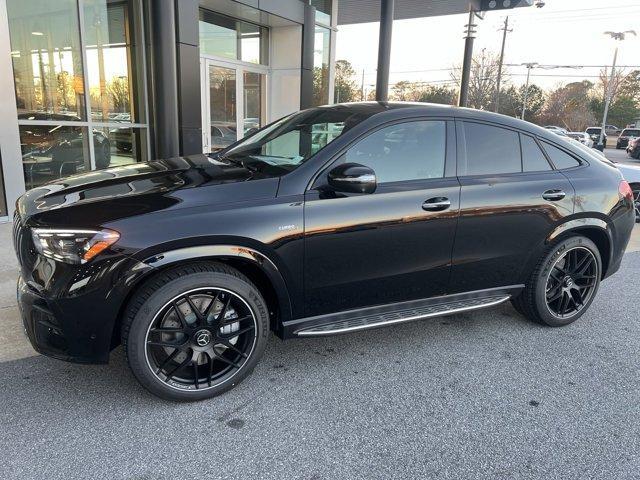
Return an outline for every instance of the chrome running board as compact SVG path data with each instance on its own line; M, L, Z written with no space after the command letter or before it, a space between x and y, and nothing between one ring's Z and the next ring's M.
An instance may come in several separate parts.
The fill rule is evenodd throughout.
M294 335L301 337L322 336L339 334L387 326L416 320L448 315L491 307L503 303L512 297L508 294L504 294L486 297L462 299L450 302L399 310L390 312L356 316L296 331Z

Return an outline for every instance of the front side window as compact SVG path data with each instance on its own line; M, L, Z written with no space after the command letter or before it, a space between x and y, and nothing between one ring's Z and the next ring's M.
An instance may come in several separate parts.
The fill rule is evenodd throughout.
M291 172L337 138L370 116L378 112L375 108L353 111L349 109L324 109L320 108L296 113L284 118L268 126L235 145L231 148L220 152L220 158L240 164L244 167L258 171L265 175L278 176Z
M378 183L383 183L438 178L444 177L446 145L446 123L442 121L415 121L385 127L373 133L348 150L343 158L346 163L357 163L372 168L376 174Z
M494 126L470 122L463 122L466 151L466 175L482 175L516 173L522 171L519 135L513 131Z

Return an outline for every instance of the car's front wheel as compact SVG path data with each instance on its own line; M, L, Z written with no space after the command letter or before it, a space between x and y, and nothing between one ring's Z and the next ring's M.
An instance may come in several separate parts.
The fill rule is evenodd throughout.
M598 248L591 240L583 236L573 236L560 241L547 250L540 260L521 294L513 302L517 310L533 321L556 327L570 324L582 316L590 306L598 290L602 273L602 262Z
M216 396L234 387L252 371L264 351L269 331L269 320L267 306L260 292L249 279L233 268L217 263L195 263L171 269L159 275L143 286L130 302L122 325L122 339L130 367L141 384L159 397L176 401L196 401Z

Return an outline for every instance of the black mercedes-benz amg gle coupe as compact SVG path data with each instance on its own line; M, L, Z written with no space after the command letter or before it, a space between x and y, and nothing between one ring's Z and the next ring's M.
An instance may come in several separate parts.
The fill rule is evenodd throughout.
M596 296L600 282L618 270L634 224L634 204L631 190L616 167L576 144L532 124L492 113L427 104L365 103L312 108L283 118L211 156L200 155L125 166L70 177L30 190L17 203L14 228L15 247L21 264L18 295L26 333L37 351L64 360L89 363L107 363L111 350L122 344L133 373L148 390L167 399L186 401L212 397L231 388L247 376L259 361L271 332L283 339L330 335L489 307L511 300L517 311L534 321L554 327L570 324L584 314Z

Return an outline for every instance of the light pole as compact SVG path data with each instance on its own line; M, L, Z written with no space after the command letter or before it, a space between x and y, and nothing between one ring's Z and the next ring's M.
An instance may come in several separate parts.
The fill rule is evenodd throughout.
M606 86L605 99L605 103L602 124L598 143L596 148L601 151L604 151L604 146L603 142L605 133L608 112L612 98L613 88L613 84L619 46L617 44L614 53L611 75L608 83ZM608 36L617 41L624 41L627 34L637 35L634 29L622 32L615 32L609 31L603 33Z
M497 78L496 92L496 96L494 104L494 110L497 114L499 112L500 94L502 71L504 58L507 33L511 32L514 30L509 28L509 16L505 16L504 26L499 30L503 31L502 43L499 64Z
M524 94L521 118L523 121L525 118L526 106L527 104L531 70L539 64L536 62L531 62L529 63L524 63L521 65L526 66L527 70L526 84Z

